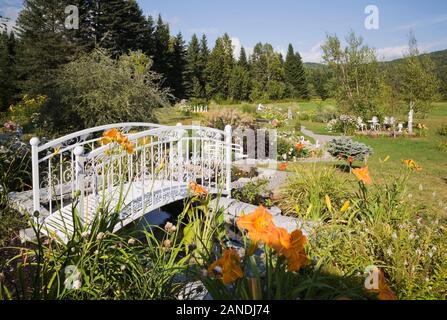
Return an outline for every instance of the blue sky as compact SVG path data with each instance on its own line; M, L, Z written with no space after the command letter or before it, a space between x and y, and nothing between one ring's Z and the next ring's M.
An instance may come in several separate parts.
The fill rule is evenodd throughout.
M447 1L442 0L319 0L194 0L137 0L145 14L157 15L161 13L164 19L169 22L173 33L182 32L186 40L189 40L193 33L207 33L211 47L217 37L226 32L233 38L236 49L242 45L250 51L258 41L269 42L279 51L285 52L289 42L301 53L305 61L320 61L320 45L324 41L326 33L335 33L343 38L350 29L363 36L366 43L375 48L382 59L392 59L400 56L405 49L410 29L416 34L421 50L428 52L447 49ZM379 10L379 30L367 30L364 25L366 15L365 8L369 5L375 5ZM20 8L22 0L0 0L0 14L5 14L14 18Z

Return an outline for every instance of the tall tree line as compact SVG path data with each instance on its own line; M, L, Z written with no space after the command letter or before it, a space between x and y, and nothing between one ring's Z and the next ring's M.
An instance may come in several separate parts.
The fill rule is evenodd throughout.
M187 45L182 34L172 35L168 23L161 17L145 16L135 0L25 0L13 33L2 32L0 43L0 66L1 70L0 87L0 97L1 111L5 109L23 94L46 94L57 106L57 98L53 97L57 72L61 67L98 48L105 51L111 56L116 59L130 51L140 51L153 59L152 69L162 76L162 83L165 88L170 88L171 94L177 100L188 98L202 99L251 100L293 98L307 98L307 79L300 56L290 46L286 60L268 44L258 43L250 56L243 47L236 60L231 39L227 33L218 38L211 51L205 34L200 38L195 34ZM65 28L66 14L64 8L72 4L79 8L79 28L72 30Z

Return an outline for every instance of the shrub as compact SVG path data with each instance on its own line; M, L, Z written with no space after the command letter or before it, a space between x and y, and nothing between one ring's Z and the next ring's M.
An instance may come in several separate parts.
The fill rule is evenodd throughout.
M350 193L347 184L346 180L336 173L335 169L327 167L321 168L314 166L312 169L297 167L294 174L288 180L287 185L283 188L282 193L284 196L281 201L281 205L285 213L292 216L299 216L308 219L317 220L325 218L329 212L326 206L325 201L326 195L330 195L334 204L342 204L350 197Z
M31 185L31 158L29 145L19 140L15 135L0 143L0 185L5 192L18 191L22 191L28 189Z
M290 161L295 160L299 158L305 158L309 157L310 151L308 147L304 146L303 146L299 148L289 140L287 139L283 139L279 138L278 141L277 145L278 159L280 161Z
M346 115L342 115L338 118L330 120L327 126L328 131L331 132L340 132L344 134L345 135L352 134L356 131L357 127L357 118L353 116Z
M441 128L438 130L438 134L443 136L447 136L447 124L443 124Z
M134 52L121 56L117 61L98 51L94 51L63 67L58 77L58 94L61 98L61 102L67 107L48 110L53 117L53 126L64 129L75 126L71 129L85 128L114 123L137 121L145 122L153 121L153 109L162 106L168 106L168 93L165 89L161 89L159 82L161 76L151 71L152 60L140 52Z
M256 124L254 117L246 113L244 113L234 109L224 109L219 111L212 111L206 114L206 118L209 126L217 129L224 130L226 125L231 125L233 128L242 127L254 128Z
M41 122L41 115L43 106L47 103L47 97L39 95L35 97L31 97L27 95L24 95L21 101L15 105L11 105L8 111L8 117L13 121L9 123L15 123L23 127L26 132L34 132L38 129Z
M345 159L351 157L355 160L360 161L366 161L368 157L373 154L373 150L369 147L362 143L356 142L349 138L343 137L339 137L341 138L336 138L331 140L328 144L327 149L330 154L335 157L339 157Z

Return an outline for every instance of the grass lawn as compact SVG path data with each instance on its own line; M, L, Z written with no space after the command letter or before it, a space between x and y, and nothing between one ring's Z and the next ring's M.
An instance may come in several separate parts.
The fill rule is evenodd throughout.
M387 138L355 137L354 139L374 148L374 154L369 161L369 166L373 177L383 170L384 175L403 169L402 160L411 159L415 160L423 167L423 171L412 175L409 181L408 188L415 191L411 193L416 201L423 201L438 208L442 208L443 213L447 216L447 153L439 148L441 141L447 140L447 138L440 136L437 132L442 125L447 123L447 102L440 102L435 104L435 108L426 119L416 119L416 123L425 123L429 129L427 137L417 138L399 138L395 139ZM171 125L178 123L189 124L193 121L200 121L204 124L204 117L200 115L185 116L175 108L157 110L156 116L160 123ZM334 105L334 101L316 102L282 102L266 104L286 112L290 106L294 111L313 112L317 111L318 106ZM210 104L210 110L218 110L224 108L232 108L247 112L255 112L257 104L245 104L226 105ZM332 135L327 132L325 123L302 121L302 125L317 134ZM385 165L381 165L380 160L385 158L390 155L390 159ZM280 130L288 130L287 126ZM335 165L331 163L326 165Z

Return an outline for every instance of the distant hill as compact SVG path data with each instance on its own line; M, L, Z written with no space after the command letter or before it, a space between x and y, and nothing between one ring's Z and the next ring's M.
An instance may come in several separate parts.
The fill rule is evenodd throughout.
M447 99L447 50L441 50L443 51L438 51L426 54L423 54L430 56L432 60L433 60L437 67L437 72L438 76L441 81L441 86L440 90L442 95L443 95L444 99ZM324 64L314 63L304 63L305 67L311 69L324 68ZM404 58L394 60L385 62L380 62L386 67L391 66L402 61Z

